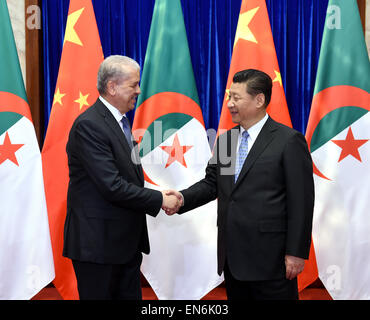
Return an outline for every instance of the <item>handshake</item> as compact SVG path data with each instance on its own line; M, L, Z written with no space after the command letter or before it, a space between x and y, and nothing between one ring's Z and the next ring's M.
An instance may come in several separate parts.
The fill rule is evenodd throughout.
M184 205L184 200L182 195L180 192L173 190L164 190L166 191L162 191L163 199L162 208L168 216L169 216L173 215L179 211L180 207Z

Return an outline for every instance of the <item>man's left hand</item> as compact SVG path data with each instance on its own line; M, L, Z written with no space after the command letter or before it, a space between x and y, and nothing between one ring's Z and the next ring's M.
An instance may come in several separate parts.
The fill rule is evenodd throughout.
M305 261L304 259L298 257L287 255L285 256L286 274L286 278L289 280L291 280L298 276L303 270L304 269Z

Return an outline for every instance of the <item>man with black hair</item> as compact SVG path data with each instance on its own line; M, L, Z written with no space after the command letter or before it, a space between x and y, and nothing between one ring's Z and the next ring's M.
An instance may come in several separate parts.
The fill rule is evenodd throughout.
M229 93L228 107L233 121L237 126L219 137L216 143L213 156L209 162L204 179L180 193L168 190L168 194L175 194L182 202L179 215L218 198L218 274L224 273L228 299L298 299L297 276L304 268L304 259L308 258L310 248L314 199L314 190L312 160L304 136L297 131L271 119L265 111L271 99L272 81L267 74L258 70L248 69L235 74ZM180 208L167 209L167 214L172 214Z

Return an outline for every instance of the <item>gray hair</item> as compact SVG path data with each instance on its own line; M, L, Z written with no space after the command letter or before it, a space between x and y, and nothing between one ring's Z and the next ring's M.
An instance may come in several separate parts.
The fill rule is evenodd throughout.
M97 88L100 94L105 94L108 82L112 80L114 81L121 80L125 80L130 70L135 69L140 70L140 65L134 60L128 57L119 55L112 55L105 59L101 64L98 73L97 84Z

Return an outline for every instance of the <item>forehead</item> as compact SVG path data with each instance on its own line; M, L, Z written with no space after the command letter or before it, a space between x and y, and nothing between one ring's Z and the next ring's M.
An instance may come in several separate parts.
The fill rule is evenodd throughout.
M139 82L140 80L140 71L139 69L131 68L127 71L127 76L125 80L125 81L130 82Z
M124 66L120 66L122 74L120 75L112 81L115 81L117 84L125 86L129 86L132 84L141 82L140 81L140 69Z
M229 93L232 94L245 95L247 94L246 90L246 88L247 90L246 83L235 83L233 82L230 88Z

